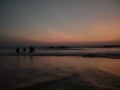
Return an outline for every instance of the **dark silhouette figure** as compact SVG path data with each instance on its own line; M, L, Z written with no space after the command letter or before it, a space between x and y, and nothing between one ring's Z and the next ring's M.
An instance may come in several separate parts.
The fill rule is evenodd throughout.
M32 45L29 50L30 53L34 53L35 51L35 49Z
M16 48L16 53L19 53L20 51L20 49L18 48Z
M23 52L26 52L26 48L23 48Z

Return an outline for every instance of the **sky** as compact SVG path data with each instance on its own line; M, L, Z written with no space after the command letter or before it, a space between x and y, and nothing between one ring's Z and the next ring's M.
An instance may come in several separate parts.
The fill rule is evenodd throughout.
M120 1L118 0L0 0L0 43L7 43L5 44L14 43L64 43L72 43L93 42L120 42Z

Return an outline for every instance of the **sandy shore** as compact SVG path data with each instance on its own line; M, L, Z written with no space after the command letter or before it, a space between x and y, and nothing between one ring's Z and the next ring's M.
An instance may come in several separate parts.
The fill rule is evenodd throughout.
M43 56L45 57L37 56L30 57L24 56L1 56L0 64L0 89L3 90L120 90L120 59L106 58L98 58L100 57L94 58L88 58L71 56L64 56L60 57L56 56Z
M109 73L103 72L104 71L95 70L97 71L82 72L85 74L76 73L67 77L66 77L59 79L50 81L46 81L41 83L37 83L37 84L24 87L14 89L17 90L120 90L120 77L118 77Z

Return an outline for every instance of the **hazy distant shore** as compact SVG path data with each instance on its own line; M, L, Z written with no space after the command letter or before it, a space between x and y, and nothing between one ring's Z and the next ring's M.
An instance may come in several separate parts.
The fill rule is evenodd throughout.
M69 49L74 48L72 49L77 48L120 48L120 44L116 45L112 44L114 45L108 45L110 44L106 45L47 45L41 46L43 45L40 46L36 45L32 45L36 48L45 49L60 49L64 48L65 49ZM30 46L31 45L11 45L9 46L5 45L1 45L0 48L11 48L22 47L20 48L25 47L26 47L26 48Z

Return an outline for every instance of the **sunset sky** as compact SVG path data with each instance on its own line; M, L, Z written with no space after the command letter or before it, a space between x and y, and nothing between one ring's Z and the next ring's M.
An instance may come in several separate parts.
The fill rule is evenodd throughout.
M32 42L45 43L71 43L92 42L101 42L116 41L120 42L120 0L0 0L0 43L10 43L14 42L18 43L23 42L34 43Z

